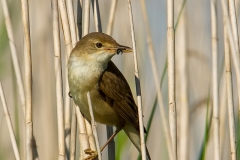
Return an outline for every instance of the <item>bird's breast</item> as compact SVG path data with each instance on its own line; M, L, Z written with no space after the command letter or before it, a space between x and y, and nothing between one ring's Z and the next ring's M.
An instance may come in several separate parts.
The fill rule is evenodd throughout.
M95 65L90 63L91 62L86 63L79 61L74 60L76 59L69 59L68 70L68 74L69 86L71 94L75 104L79 106L81 111L87 119L90 119L89 107L88 105L87 96L87 92L91 92L90 93L95 119L98 122L106 124L118 126L122 124L122 123L118 115L101 97L98 91L98 82L101 75L104 70L105 69Z

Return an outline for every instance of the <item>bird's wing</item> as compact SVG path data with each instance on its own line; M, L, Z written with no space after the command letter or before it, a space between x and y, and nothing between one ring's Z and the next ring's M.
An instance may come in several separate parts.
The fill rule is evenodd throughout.
M139 130L138 111L137 107L134 100L129 86L125 78L112 61L110 61L106 70L104 71L99 80L99 92L103 100L105 100L115 111L117 113L126 121L133 125L137 130Z

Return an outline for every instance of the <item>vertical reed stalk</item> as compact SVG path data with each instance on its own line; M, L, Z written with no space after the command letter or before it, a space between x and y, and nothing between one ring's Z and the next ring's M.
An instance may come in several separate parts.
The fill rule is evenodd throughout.
M72 113L72 117L71 128L70 143L70 160L75 160L76 154L76 138L77 128L77 124L76 120L77 122L76 115L75 104L73 104Z
M240 68L239 63L240 65L239 58L239 54L237 54L237 49L236 49L237 47L235 42L234 44L234 41L232 29L230 24L230 20L229 16L226 16L225 24L227 28L228 38L230 46L231 51L231 55L232 59L236 74L237 79L237 83L238 95L240 95ZM228 11L226 2L223 0L221 1L223 13L224 15L228 15Z
M167 12L168 18L167 23L168 27L167 32L167 40L168 64L168 89L169 109L169 119L170 131L172 142L172 148L173 160L177 159L177 125L176 110L175 91L175 42L174 23L174 1L172 0L168 0L167 3Z
M64 114L63 101L62 92L63 94L62 81L61 62L61 51L60 47L59 22L58 5L58 1L56 0L52 0L53 28L53 33L54 49L54 53L55 73L56 89L57 107L58 127L58 142L59 146L58 150L59 154L58 159L60 160L64 160L65 158L65 145L64 138L65 140L64 133Z
M65 41L66 51L66 63L67 65L68 58L73 48L72 46L72 42L70 30L68 19L67 11L66 7L65 0L58 0L58 4L60 12L60 14L62 25L63 32ZM68 70L66 66L66 72L65 94L65 131L69 131L70 129L71 124L70 123L70 114L71 116L70 109L70 98L68 95L69 90L68 79ZM69 149L70 135L69 133L71 132L66 132L68 133L65 137L66 145L68 151Z
M82 36L82 0L78 0L77 3L77 35L78 33L77 40L79 40Z
M221 155L221 158L224 153L224 151L225 147L224 142L226 131L226 127L227 111L227 107L226 100L227 102L226 86L226 74L224 74L222 80L222 89L220 97L220 127L219 125L220 129L220 157ZM225 68L223 71L226 73ZM226 46L225 49L226 51Z
M72 115L71 132L70 155L70 160L75 160L76 154L76 141L77 125L77 113L76 109L78 108L79 109L75 104L73 104ZM80 36L76 36L76 39L79 40L81 36L82 25L82 1L80 0L77 3L77 19L78 35ZM79 128L79 133L80 145L82 148L83 144L81 145L82 140L80 134L84 131L81 131L81 133ZM83 156L83 152L80 152L80 158L82 154ZM83 138L83 142L88 140L86 139L84 140ZM82 119L82 115L80 115L81 117ZM81 124L84 125L85 127L85 124ZM74 34L73 31L72 33ZM89 144L88 145L89 147ZM85 157L85 154L84 155Z
M238 58L240 53L239 48L239 44L238 29L237 20L236 15L235 2L234 0L229 0L229 13L231 21L231 23L233 34L234 41L236 49L236 53L238 56ZM238 103L239 101L238 106L238 120L240 120L240 88L238 88Z
M236 143L235 132L234 115L233 95L232 80L231 62L230 51L228 37L227 32L226 17L228 17L228 15L224 15L224 39L225 57L225 61L226 79L227 94L228 110L229 125L230 139L231 157L232 160L236 160Z
M236 15L235 2L234 0L229 0L229 14L231 21L232 28L234 41L236 48L237 55L239 55L239 43L238 32L238 28Z
M90 145L89 146L88 135L85 133L87 133L85 123L84 117L83 116L80 112L80 110L78 106L75 106L76 113L77 119L79 130L80 147L80 156L79 160L80 159L81 160L87 157L88 156L85 152L81 152L82 151L87 150L85 149L89 149Z
M70 141L71 139L70 148L70 160L75 160L76 148L76 134L77 130L76 107L79 107L74 104L73 103L72 115L71 132ZM74 18L73 6L71 0L69 0L67 1L68 9L69 21L70 25L70 29L72 41L72 43L73 46L74 48L77 42L80 37L77 36L76 26ZM82 1L80 0L78 1L78 5L79 5L77 9L78 15L80 17L82 17ZM81 24L81 19L79 23ZM79 28L81 28L80 26ZM85 125L84 123L83 125Z
M96 146L98 154L98 159L101 160L102 160L100 148L99 144L97 131L96 124L94 117L91 100L90 94L88 91L87 95L89 108L91 119L92 130L93 132L96 144Z
M2 103L5 116L7 123L8 128L11 140L11 142L13 147L14 153L16 160L20 160L20 157L19 152L17 146L16 140L13 129L11 120L7 105L5 98L5 97L2 86L1 81L0 84L0 96Z
M127 0L128 4L128 10L130 23L131 33L132 42L134 57L135 80L136 86L137 99L138 109L139 122L140 138L141 149L142 159L145 160L146 160L146 147L144 137L143 117L142 108L142 102L141 93L140 80L138 68L137 55L136 51L135 36L134 29L133 18L132 11L131 0Z
M75 108L73 105L72 110L72 120L71 124L70 141L70 160L74 160L75 159L76 149L76 134L77 130L76 119L76 113ZM73 48L74 48L77 42L76 24L74 18L74 14L72 0L67 0L67 8L69 24L70 28L71 38ZM69 146L69 144L66 145ZM67 143L69 142L68 140ZM74 105L76 104L72 104Z
M90 123L86 118L85 120L86 130L87 132L89 144L92 151L96 151L97 147L96 149L96 146L93 133L91 124Z
M176 54L178 54L177 60L179 65L177 66L179 75L180 100L179 109L180 114L179 119L180 120L179 125L179 157L177 157L181 160L188 160L189 158L189 114L188 95L188 91L187 66L187 50L186 33L187 29L186 20L186 11L185 6L182 11L182 17L179 21L179 26L178 24L179 31L177 34L179 35L178 42L175 43L179 46L177 52L176 50Z
M93 11L95 26L96 32L102 32L101 20L99 7L98 0L92 0Z
M115 159L116 155L115 157L115 143L114 139L112 140L108 143L108 158L109 160L114 159ZM106 128L107 134L107 139L108 139L112 136L114 132L113 131L113 127L112 126L108 126L107 124Z
M58 0L58 4L60 12L61 19L62 25L64 36L65 42L67 53L67 59L68 61L68 56L69 56L71 52L73 47L72 46L72 42L70 30L68 19L67 11L66 7L65 0ZM68 95L69 88L66 92L68 93L64 96L66 96L65 98L69 99L69 104L66 104L66 106L70 106L70 99ZM70 107L68 107L68 109L69 111L67 112L69 117L70 114ZM67 118L67 117L68 116L64 117ZM68 86L67 84L66 86ZM66 122L66 119L65 120ZM70 123L70 120L69 121Z
M89 0L85 0L84 8L84 12L83 23L84 24L83 29L83 36L84 36L89 33L89 28L90 24L89 26L90 22L90 7L91 1Z
M240 91L240 73L239 58L239 54L237 54L237 47L235 42L234 44L234 39L232 29L230 23L230 18L228 16L224 16L226 17L225 24L227 29L229 44L230 44L231 54L232 59L236 74L237 79L237 83L238 95L239 97ZM224 15L228 15L228 11L226 2L223 0L221 1L223 13Z
M118 0L112 0L111 8L110 11L108 24L106 33L109 35L113 34L112 33L114 19L116 10L116 8Z
M74 21L74 16L73 7L72 0L67 0L67 7L68 17L70 28L71 37L72 43L73 48L74 48L77 42L76 26L75 19Z
M24 89L23 85L22 76L19 64L17 54L15 43L15 41L13 35L11 19L10 18L7 4L6 0L2 0L2 5L5 21L6 28L8 36L10 48L11 50L11 55L13 63L15 73L17 81L19 94L23 111L25 118L25 96Z
M211 0L211 16L212 42L212 83L213 89L212 87L213 97L213 130L214 148L214 154L215 160L219 160L220 158L220 146L219 139L220 141L219 124L219 114L218 95L218 53L218 46L217 27L217 15L216 0Z
M168 150L168 152L170 159L172 159L172 155L171 140L169 132L169 129L167 125L167 120L165 111L164 106L162 94L160 85L159 81L160 82L158 73L157 68L155 53L151 35L147 13L146 9L145 0L141 0L140 2L141 4L142 12L145 26L146 30L147 39L148 51L151 61L151 64L153 72L154 80L157 91L157 97L159 105L160 110L161 120L163 125L163 129L165 134Z
M25 93L26 99L25 118L26 130L25 134L26 146L26 160L32 160L33 158L33 151L32 147L33 135L33 131L32 112L32 71L31 52L31 45L30 34L29 15L28 0L21 0L22 8L22 18L23 22L24 38L24 51L25 71Z

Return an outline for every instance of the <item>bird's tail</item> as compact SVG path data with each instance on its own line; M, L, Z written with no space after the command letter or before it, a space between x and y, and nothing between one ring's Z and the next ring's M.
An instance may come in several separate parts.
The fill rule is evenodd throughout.
M130 139L131 141L141 154L141 149L140 136L139 131L137 131L131 124L127 124L127 122L124 126L123 130L124 130L127 135ZM151 160L150 154L149 153L147 147L146 148L146 152L147 160Z

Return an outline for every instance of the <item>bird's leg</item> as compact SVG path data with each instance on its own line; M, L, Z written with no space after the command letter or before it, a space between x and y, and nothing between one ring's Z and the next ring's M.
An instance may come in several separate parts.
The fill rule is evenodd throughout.
M97 159L98 155L97 151L94 151L90 148L86 149L85 148L84 152L89 155L86 159L85 157L84 160L92 160Z
M103 146L101 149L101 153L103 150L110 142L117 134L121 129L116 129L116 130L112 135Z
M94 151L89 148L89 149L84 150L85 153L91 155L84 159L85 160L91 160L95 159L98 155L96 151ZM111 141L117 134L122 128L120 129L116 129L116 130L107 141L101 149L101 153L103 150Z

